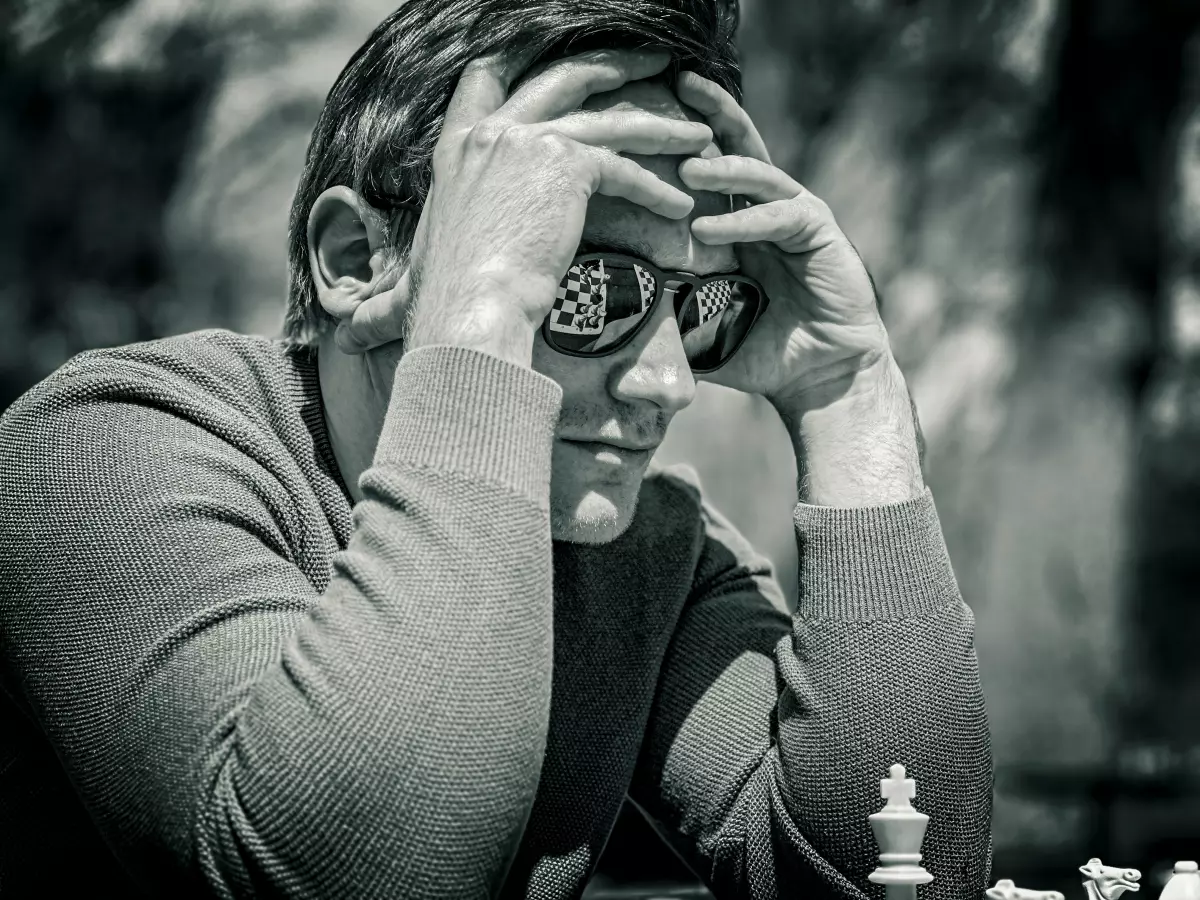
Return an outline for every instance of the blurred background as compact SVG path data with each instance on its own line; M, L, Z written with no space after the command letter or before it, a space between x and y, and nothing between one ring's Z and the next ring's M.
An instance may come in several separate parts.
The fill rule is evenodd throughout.
M914 391L928 444L927 468L961 586L978 619L977 643L997 762L994 877L1080 896L1078 867L1090 857L1142 869L1155 896L1172 861L1200 856L1200 303L1200 2L1150 0L744 0L741 38L747 105L779 164L828 201L876 277L896 352ZM7 0L0 13L0 410L77 351L214 326L277 335L284 305L286 215L312 124L337 71L396 0ZM794 461L777 417L762 401L704 385L695 406L677 418L662 456L693 463L717 503L776 561L784 585L794 592ZM612 839L590 896L705 896L639 821L626 816Z

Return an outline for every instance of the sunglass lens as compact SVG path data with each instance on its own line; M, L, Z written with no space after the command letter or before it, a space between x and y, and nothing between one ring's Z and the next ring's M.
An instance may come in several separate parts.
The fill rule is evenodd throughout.
M592 260L584 258L572 265L557 289L556 297L548 321L549 342L560 349L581 354L604 351L634 330L648 313L657 291L657 280L650 271L631 262L599 258Z
M729 359L741 344L753 324L761 302L761 295L753 285L741 281L718 279L704 284L686 299L680 326L683 344L689 362L694 370L705 371L717 368Z

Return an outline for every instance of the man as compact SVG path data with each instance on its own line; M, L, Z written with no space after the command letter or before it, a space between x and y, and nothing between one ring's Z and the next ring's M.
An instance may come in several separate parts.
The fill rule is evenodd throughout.
M411 0L381 26L338 79L317 127L294 210L290 343L214 331L79 356L7 411L0 430L3 674L3 885L7 896L81 889L224 897L579 897L623 802L635 803L720 897L865 896L877 853L866 822L889 764L902 761L920 781L931 898L979 896L988 878L991 756L972 642L973 617L959 595L918 461L914 418L861 262L823 204L774 166L736 98L729 12L708 2L511 5L500 0ZM793 618L767 565L712 508L688 474L649 470L671 416L691 402L697 376L769 397L788 426L803 476L795 515L801 568Z

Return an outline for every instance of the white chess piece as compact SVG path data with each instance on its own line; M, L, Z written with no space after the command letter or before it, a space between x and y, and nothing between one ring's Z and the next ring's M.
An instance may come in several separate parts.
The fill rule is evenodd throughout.
M995 886L985 891L985 897L989 900L1066 900L1061 892L1036 890L1017 887L1011 879L999 879Z
M929 817L915 809L910 803L916 792L915 780L906 778L905 766L896 763L890 769L890 777L881 781L881 796L887 800L885 808L868 817L881 852L879 858L881 865L867 877L871 882L885 885L887 900L916 900L916 885L930 883L934 877L919 865L922 858L920 849L928 823Z
M1091 858L1085 866L1081 866L1079 870L1084 876L1083 884L1089 900L1116 900L1127 891L1140 891L1141 872L1136 869L1105 866L1099 858Z
M1200 900L1200 875L1196 861L1177 861L1174 867L1174 873L1167 883L1161 895L1159 900Z

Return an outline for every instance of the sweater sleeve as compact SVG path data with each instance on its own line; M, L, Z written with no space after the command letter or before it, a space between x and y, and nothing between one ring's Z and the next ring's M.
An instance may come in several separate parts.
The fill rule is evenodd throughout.
M867 817L881 808L880 783L893 763L902 762L917 782L916 807L930 816L922 862L936 879L920 892L928 900L956 900L981 896L989 878L992 769L990 743L973 642L973 616L959 594L929 492L911 502L880 508L842 509L797 505L794 518L799 554L799 595L791 621L770 567L716 511L704 506L705 541L692 593L663 667L652 721L630 797L720 898L836 897L857 900L884 893L866 877L878 864L878 852Z
M437 346L414 351L401 361L374 465L363 475L350 545L334 555L332 578L322 595L298 566L292 541L310 539L271 457L270 438L248 426L237 448L196 422L151 405L112 398L88 375L60 376L52 389L36 389L6 414L0 427L0 544L12 551L0 567L0 623L7 682L47 736L103 837L130 872L155 895L243 897L483 897L496 893L520 839L539 779L549 713L552 654L552 575L548 498L552 434L562 396L556 384L535 373L473 351Z

